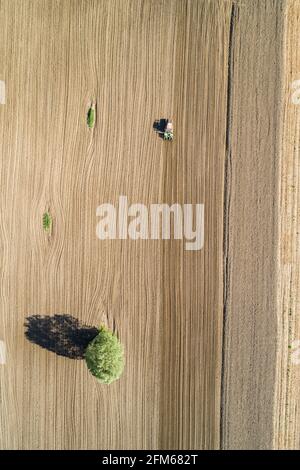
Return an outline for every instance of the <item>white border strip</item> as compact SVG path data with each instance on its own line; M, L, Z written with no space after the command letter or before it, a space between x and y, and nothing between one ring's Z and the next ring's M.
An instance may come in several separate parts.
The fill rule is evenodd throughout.
M6 364L6 346L4 342L5 341L0 340L0 366L2 363L2 365Z
M5 104L6 102L5 84L5 82L1 80L0 81L0 104Z

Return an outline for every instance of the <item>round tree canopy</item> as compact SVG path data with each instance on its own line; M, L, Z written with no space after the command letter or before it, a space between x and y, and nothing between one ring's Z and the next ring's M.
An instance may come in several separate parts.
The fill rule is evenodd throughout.
M124 367L124 358L122 346L116 335L115 335L109 330L102 326L100 329L99 333L89 344L85 353L85 358L87 366L91 373L102 383L109 384L118 379L122 374Z

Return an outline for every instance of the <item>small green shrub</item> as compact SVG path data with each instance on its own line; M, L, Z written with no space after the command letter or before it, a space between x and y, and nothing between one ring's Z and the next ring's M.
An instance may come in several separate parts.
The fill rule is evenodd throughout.
M85 354L85 358L87 366L91 373L102 383L109 384L118 379L122 374L124 367L124 358L122 346L116 335L104 327L100 328L99 334L88 344Z
M93 128L95 124L96 115L95 108L94 106L91 106L88 111L87 116L87 124L89 128Z
M49 212L45 212L43 215L43 227L45 231L49 231L51 229L52 223L52 218Z

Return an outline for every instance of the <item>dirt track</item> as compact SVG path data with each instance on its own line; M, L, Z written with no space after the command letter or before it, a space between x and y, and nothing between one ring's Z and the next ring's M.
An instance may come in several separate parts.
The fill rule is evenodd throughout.
M0 78L6 85L6 105L0 105L1 186L0 251L0 339L6 345L6 364L0 364L0 449L189 449L298 447L295 428L280 418L277 407L287 409L300 401L295 390L299 372L288 375L289 359L282 361L291 335L300 330L297 323L292 334L287 312L283 319L279 286L289 285L289 272L285 278L279 262L282 244L281 223L295 199L284 208L281 199L289 131L282 127L286 89L290 86L287 70L294 67L293 52L285 46L300 25L287 21L289 8L300 11L300 3L268 0L234 2L223 0L174 0L167 2L163 0L31 1L0 0ZM117 203L120 195L126 195L131 203L205 203L205 246L200 252L185 252L183 240L98 240L96 236L96 207L103 202ZM88 326L107 324L117 332L125 347L126 367L122 379L108 387L97 383L88 372L84 361L65 358L29 342L24 335L25 318L32 315L70 314ZM161 141L152 128L154 120L172 116L177 136L172 144ZM97 102L96 128L88 129L85 118L91 102ZM54 217L51 235L44 233L41 221L46 210ZM289 169L297 174L297 152ZM294 250L289 262L293 267L297 254ZM295 237L297 221L290 228Z

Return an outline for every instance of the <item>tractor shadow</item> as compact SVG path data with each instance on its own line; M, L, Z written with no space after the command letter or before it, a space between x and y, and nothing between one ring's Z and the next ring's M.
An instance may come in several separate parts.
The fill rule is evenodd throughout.
M163 139L164 137L164 131L166 126L168 122L168 119L162 118L163 119L155 120L153 124L153 128L157 133L159 137Z
M96 337L99 332L97 328L80 324L79 320L69 315L63 315L57 314L53 316L34 315L26 317L25 328L25 336L29 341L58 355L74 359L83 359L86 348L90 341Z

